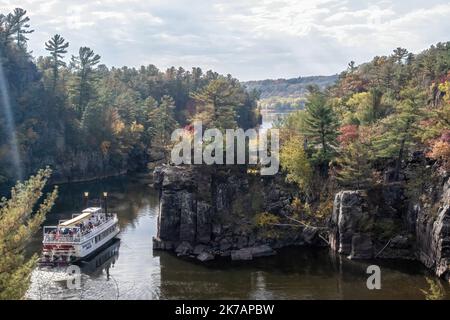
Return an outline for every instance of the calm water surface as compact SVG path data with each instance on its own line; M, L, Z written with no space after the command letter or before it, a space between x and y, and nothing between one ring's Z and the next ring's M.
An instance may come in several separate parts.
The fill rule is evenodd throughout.
M355 262L331 255L327 249L292 248L280 251L277 256L244 263L232 263L228 261L215 261L209 264L201 264L191 260L181 259L167 252L152 252L152 236L156 234L156 222L158 211L158 194L148 186L149 182L141 177L109 179L101 182L76 184L61 186L58 202L53 211L48 216L46 224L54 224L60 219L68 219L73 212L81 209L81 193L88 190L92 195L100 195L102 191L109 191L109 208L118 214L121 231L120 240L113 243L94 258L80 264L82 275L80 289L67 289L66 267L37 267L32 276L32 284L28 294L29 299L423 299L428 295L448 299L450 295L449 285L436 279L418 263L397 261ZM366 267L371 264L379 264L382 270L382 290L370 292L366 287ZM42 235L38 234L29 248L30 252L40 252Z

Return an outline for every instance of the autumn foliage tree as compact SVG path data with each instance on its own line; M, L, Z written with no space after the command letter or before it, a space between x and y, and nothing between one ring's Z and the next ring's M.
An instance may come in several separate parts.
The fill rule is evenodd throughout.
M450 130L445 131L440 138L436 140L431 143L431 150L427 155L431 158L442 162L443 165L446 170L450 170Z
M280 161L282 169L286 172L288 181L297 184L301 190L302 190L306 193L310 193L311 184L311 180L313 176L313 169L309 162L305 150L303 149L304 141L302 137L298 135L293 135L282 145L280 152Z

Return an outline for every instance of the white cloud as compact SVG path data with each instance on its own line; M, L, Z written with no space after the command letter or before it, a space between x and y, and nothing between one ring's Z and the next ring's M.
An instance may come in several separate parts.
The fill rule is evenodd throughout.
M28 10L35 33L30 36L30 49L37 54L45 54L43 43L54 33L61 33L71 44L71 54L81 45L90 46L101 55L104 63L117 66L126 65L136 66L151 63L163 68L173 65L181 65L187 69L193 66L212 68L222 73L230 73L242 79L289 77L312 74L329 74L340 72L351 59L360 63L369 60L375 55L389 54L394 47L402 46L414 51L422 50L435 42L448 40L450 5L447 1L439 0L379 1L373 0L366 3L355 0L340 1L336 0L204 0L200 1L178 0L154 0L150 1L128 0L19 0L0 0L0 12L5 13L18 6Z

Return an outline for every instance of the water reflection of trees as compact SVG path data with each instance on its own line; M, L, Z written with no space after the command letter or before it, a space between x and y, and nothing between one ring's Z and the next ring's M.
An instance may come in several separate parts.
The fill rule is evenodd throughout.
M334 278L335 272L330 262L326 259L327 251L319 250L301 250L294 248L281 251L277 256L256 259L250 262L232 262L227 259L221 259L204 264L188 259L182 259L168 252L153 252L160 260L160 296L165 299L294 299L315 297L320 298L319 293L327 295L322 288L329 292L330 298L336 298L336 293L333 282L328 281Z
M119 223L120 227L125 227L126 225L133 224L137 217L140 209L147 205L155 205L158 201L156 194L149 185L149 181L148 177L139 178L131 177L116 177L92 182L76 183L61 185L58 199L52 211L47 220L57 224L58 219L64 218L69 213L83 210L83 193L88 192L92 203L94 199L100 199L103 192L108 192L108 209L119 214Z

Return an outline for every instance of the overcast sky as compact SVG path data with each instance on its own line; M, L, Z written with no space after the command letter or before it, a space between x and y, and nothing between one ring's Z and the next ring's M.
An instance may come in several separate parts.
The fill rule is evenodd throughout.
M242 80L273 78L286 78L310 75L329 75L342 71L350 60L360 63L370 60L375 55L389 54L394 47L402 46L416 53L434 43L450 40L450 2L437 0L349 1L321 0L312 1L300 0L101 0L0 0L0 13L7 13L17 6L28 10L32 26L36 31L30 35L29 49L36 55L45 54L44 43L52 34L59 33L70 42L71 53L81 46L89 46L102 56L102 62L109 66L135 66L153 64L163 69L171 65L182 66L187 69L196 66L232 75Z

